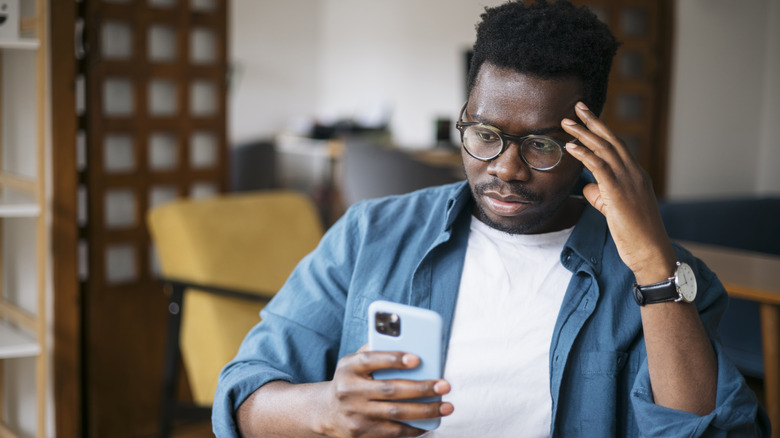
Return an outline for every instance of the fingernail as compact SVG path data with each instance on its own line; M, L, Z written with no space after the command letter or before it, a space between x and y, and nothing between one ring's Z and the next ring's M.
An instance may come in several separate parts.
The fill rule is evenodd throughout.
M572 150L578 148L578 145L574 143L570 142L565 144L565 148L568 150Z
M588 111L590 109L582 102L578 102L576 105L579 109Z
M410 366L414 365L415 357L414 355L408 354L404 354L402 358L402 363L406 366Z
M572 126L576 125L576 122L570 119L566 118L565 117L562 121L563 124L567 125Z
M439 382L435 383L433 388L436 393L439 394L445 394L449 392L449 385L444 381L437 381Z

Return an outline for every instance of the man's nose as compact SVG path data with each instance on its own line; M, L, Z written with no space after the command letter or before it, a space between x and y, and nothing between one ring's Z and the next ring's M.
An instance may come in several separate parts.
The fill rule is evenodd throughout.
M531 170L522 158L519 151L519 145L511 141L509 145L501 155L490 162L487 169L488 173L504 181L526 181L530 178Z

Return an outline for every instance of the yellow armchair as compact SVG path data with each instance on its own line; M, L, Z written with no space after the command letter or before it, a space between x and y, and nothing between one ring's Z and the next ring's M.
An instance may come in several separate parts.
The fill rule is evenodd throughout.
M244 336L259 320L259 311L283 284L299 260L316 246L324 232L314 204L305 195L289 191L264 191L245 194L228 195L202 200L178 200L155 208L148 213L147 222L157 253L164 282L170 287L169 324L160 430L162 436L167 436L173 417L186 417L193 411L203 413L212 403L220 370L235 355ZM195 408L182 406L175 401L175 385L179 356L186 370Z

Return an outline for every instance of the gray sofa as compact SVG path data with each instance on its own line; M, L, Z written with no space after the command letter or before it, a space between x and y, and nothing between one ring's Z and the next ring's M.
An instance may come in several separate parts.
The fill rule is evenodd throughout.
M660 211L670 238L695 242L780 255L780 197L742 197L733 198L698 200L680 200L660 202ZM730 357L744 375L763 379L764 371L758 303L740 299L732 298L719 327L720 335Z

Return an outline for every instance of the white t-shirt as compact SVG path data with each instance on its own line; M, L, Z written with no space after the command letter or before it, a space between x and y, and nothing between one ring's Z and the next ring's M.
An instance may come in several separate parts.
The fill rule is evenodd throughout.
M560 253L573 228L551 233L532 235L511 235L492 228L472 217L471 229L453 322L444 377L452 386L451 392L442 398L455 406L452 416L442 418L441 426L425 437L549 437L552 408L549 384L549 348L554 327L571 274L560 262Z

